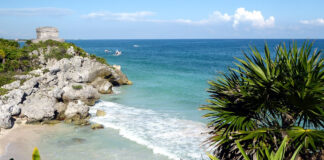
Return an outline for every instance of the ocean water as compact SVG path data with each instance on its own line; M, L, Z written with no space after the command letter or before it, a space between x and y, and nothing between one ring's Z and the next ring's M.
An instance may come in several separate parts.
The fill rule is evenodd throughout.
M133 83L133 85L116 87L113 95L103 95L100 101L89 112L94 115L97 109L106 110L107 116L90 118L92 122L104 124L105 129L98 131L92 131L88 128L76 127L53 134L40 143L48 159L64 159L63 156L67 156L69 160L86 159L104 159L129 160L144 159L148 160L167 159L182 159L186 160L207 159L205 155L207 147L202 145L207 136L206 120L200 117L205 113L198 110L208 97L206 90L208 87L207 80L213 80L219 72L226 72L227 67L233 67L234 57L242 58L242 51L248 51L250 45L262 50L264 43L267 42L272 50L281 42L291 43L291 40L240 40L69 40L90 53L103 57L111 64L121 65L123 71ZM69 139L78 138L89 139L77 147L69 145ZM122 55L114 56L110 53L105 53L104 49L122 51ZM324 49L324 40L315 40L315 47ZM303 40L296 40L300 45ZM59 147L54 145L59 143Z

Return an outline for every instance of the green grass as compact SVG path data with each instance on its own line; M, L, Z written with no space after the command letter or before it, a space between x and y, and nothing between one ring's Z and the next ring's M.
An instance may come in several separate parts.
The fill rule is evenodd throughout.
M8 90L3 88L0 88L0 96L4 95L8 93Z
M8 84L14 81L16 80L13 78L13 76L15 74L11 73L0 73L0 87L6 84Z
M49 71L49 69L47 68L42 70L43 74L50 72Z
M90 57L92 59L96 59L96 61L101 62L99 63L105 64L109 66L109 65L106 60L107 59L105 59L101 57L99 57L93 54L91 54Z
M81 90L83 88L82 85L72 85L72 88L75 90Z
M49 54L46 54L44 55L46 60L51 59L53 59L60 60L64 58L68 58L69 59L73 57L72 55L67 54L65 49L63 48L55 48L51 50Z

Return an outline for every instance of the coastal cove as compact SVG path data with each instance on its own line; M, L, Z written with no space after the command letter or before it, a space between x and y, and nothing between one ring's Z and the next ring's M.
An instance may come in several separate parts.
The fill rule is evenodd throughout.
M37 146L44 159L53 160L59 159L80 160L94 159L101 160L125 160L142 159L153 160L182 159L186 160L207 159L205 155L206 149L202 144L206 139L207 135L206 119L200 117L206 112L198 111L198 107L205 104L208 97L207 89L208 85L207 81L212 79L220 72L225 72L227 66L233 66L234 57L243 58L242 50L247 50L249 45L255 46L261 50L266 41L272 49L281 42L291 43L289 40L197 40L66 40L82 48L87 52L106 59L109 64L120 65L123 72L134 85L112 86L113 94L101 95L100 99L90 109L91 118L89 119L91 123L101 123L106 128L99 130L91 130L90 126L80 126L62 123L54 125L31 125L18 127L0 138L1 149L5 148L7 153L0 156L0 160L7 160L21 151L15 160L21 159L25 156L30 156L33 148ZM122 51L123 55L117 56L104 52L105 49ZM324 40L316 40L314 46L320 49L324 49ZM102 110L106 112L105 116L99 117L95 116L97 110ZM21 137L14 140L10 139L10 136ZM297 40L299 44L305 40Z

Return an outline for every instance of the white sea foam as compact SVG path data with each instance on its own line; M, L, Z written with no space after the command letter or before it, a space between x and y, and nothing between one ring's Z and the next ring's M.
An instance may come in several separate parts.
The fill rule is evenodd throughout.
M113 94L120 94L121 92L120 87L112 87Z
M201 144L206 139L206 135L201 133L207 132L203 123L175 118L165 113L160 113L156 111L126 106L112 102L101 101L89 110L92 115L94 115L97 109L103 110L107 113L106 116L98 117L92 116L91 121L93 122L102 124L107 127L119 130L120 135L131 140L136 142L136 143L144 145L153 150L154 153L165 155L171 159L179 160L180 159L186 160L203 159L201 158L208 159L204 156L205 152L202 148Z

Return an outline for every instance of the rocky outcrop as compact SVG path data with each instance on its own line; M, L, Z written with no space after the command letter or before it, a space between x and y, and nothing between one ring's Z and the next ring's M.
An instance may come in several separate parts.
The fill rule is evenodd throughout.
M96 124L92 124L91 127L93 130L99 129L103 129L105 127L101 124L95 123Z
M92 84L94 88L97 88L98 92L102 94L111 94L112 92L112 87L113 85L107 80L101 77L99 77L95 79L91 84Z
M96 116L105 116L106 114L106 112L102 110L97 110L96 112Z
M67 119L82 119L88 117L89 115L88 110L89 112L89 106L84 104L82 101L78 100L74 102L69 102L66 109L64 114Z
M17 89L20 85L20 80L16 80L18 81L15 81L9 84L7 84L3 86L2 87L2 88L10 90L15 89Z
M67 103L72 102L77 100L81 100L84 103L88 105L94 105L96 101L100 98L100 96L97 90L90 85L88 85L80 83L72 83L63 88L63 94L62 96L63 102Z
M77 56L73 46L67 49L67 54L72 55L70 59L64 58L60 60L50 59L45 60L44 55L50 48L44 49L38 49L30 53L31 55L38 56L42 67L36 70L31 71L26 75L18 75L14 77L18 80L1 87L9 90L7 94L0 97L0 128L11 128L14 124L16 118L19 121L23 119L30 123L40 122L45 123L48 121L59 120L76 124L88 124L89 114L89 108L100 98L100 94L112 94L112 87L131 83L121 71L120 67L117 69L106 64L103 64L89 57L85 57Z
M36 122L40 121L49 120L53 119L55 114L55 109L54 107L56 103L56 99L53 97L49 96L44 92L37 92L37 93L27 97L27 98L21 106L21 116L27 118L27 122Z
M12 127L13 125L13 120L11 116L8 112L0 112L0 127L6 129L8 129Z

